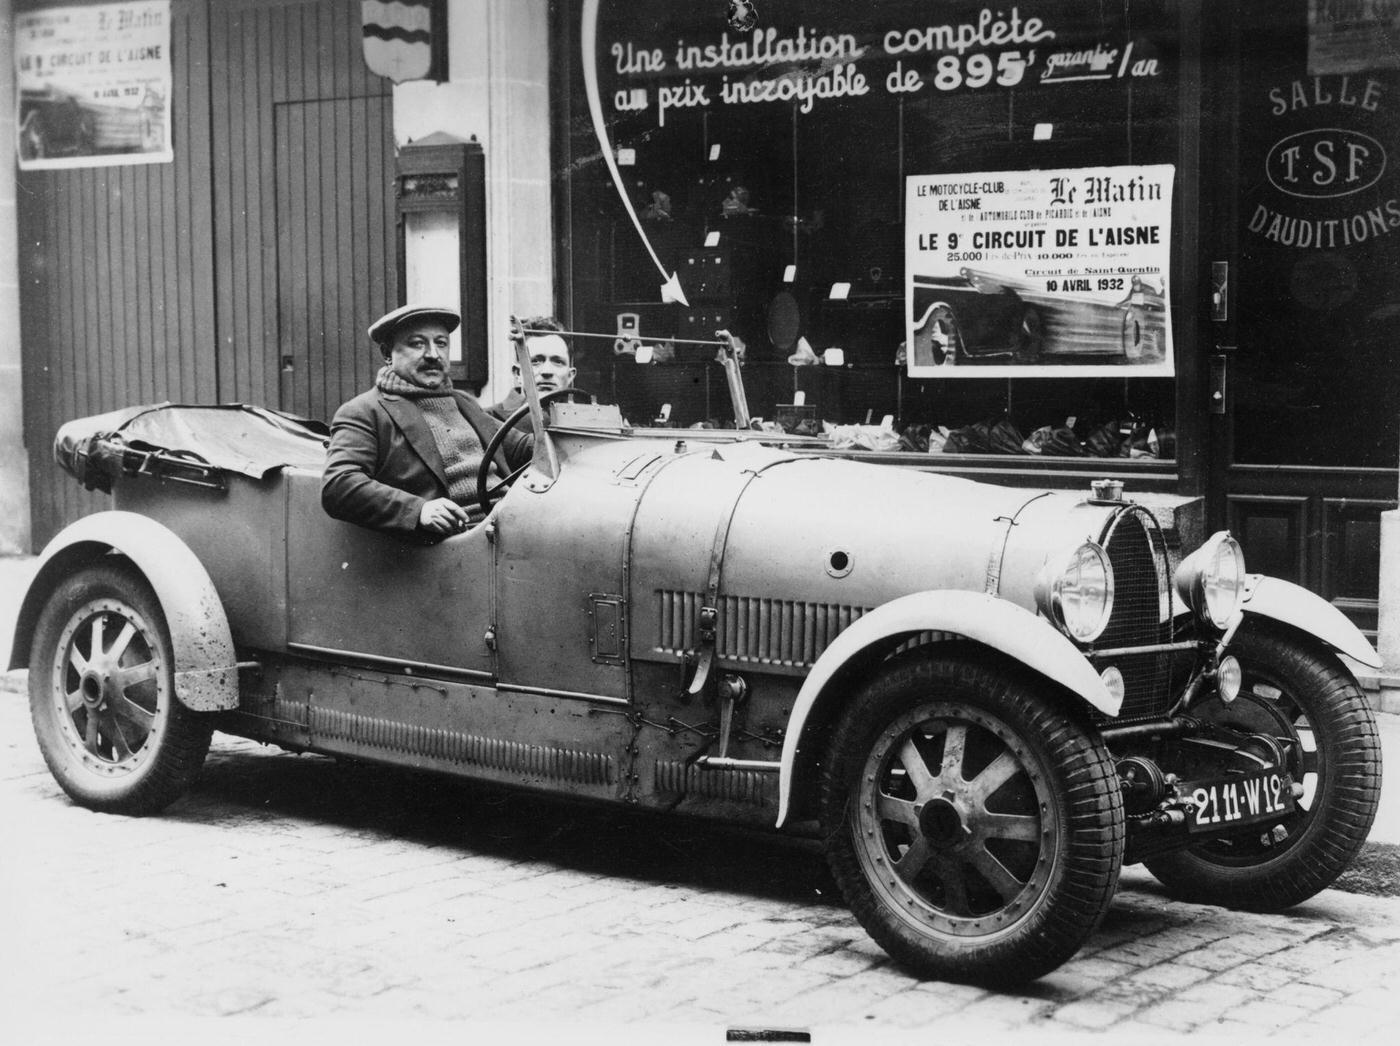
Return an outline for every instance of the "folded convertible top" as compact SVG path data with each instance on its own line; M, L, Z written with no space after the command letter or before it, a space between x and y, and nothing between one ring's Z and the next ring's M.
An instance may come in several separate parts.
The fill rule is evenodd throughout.
M247 404L187 405L164 403L132 407L67 422L55 436L54 452L57 463L89 488L109 491L117 476L147 474L207 486L222 487L221 472L232 472L259 479L276 470L291 466L321 469L329 430L323 423Z

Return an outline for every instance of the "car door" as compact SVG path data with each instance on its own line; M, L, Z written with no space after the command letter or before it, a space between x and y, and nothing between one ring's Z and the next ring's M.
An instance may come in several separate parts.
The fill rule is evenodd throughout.
M309 474L290 478L307 489L290 490L288 530L288 648L294 653L367 663L390 671L491 683L497 675L491 638L494 573L492 544L485 524L432 545L419 544L328 518L320 506L318 477Z

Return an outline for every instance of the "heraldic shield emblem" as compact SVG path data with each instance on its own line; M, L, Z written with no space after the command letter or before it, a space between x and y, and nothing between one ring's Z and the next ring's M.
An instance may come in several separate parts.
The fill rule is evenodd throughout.
M439 81L446 78L446 0L362 0L363 41L365 61L371 71L396 83L427 79Z

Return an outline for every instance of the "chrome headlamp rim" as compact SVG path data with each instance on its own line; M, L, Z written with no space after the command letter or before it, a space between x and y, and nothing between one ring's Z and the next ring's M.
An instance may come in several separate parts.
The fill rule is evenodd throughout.
M1111 618L1114 598L1114 575L1107 551L1098 542L1087 540L1077 545L1060 561L1058 569L1052 565L1056 560L1047 561L1045 578L1037 590L1041 610L1059 630L1074 642L1087 645L1097 640L1107 628ZM1085 589L1083 567L1092 560L1093 568L1102 577L1102 586ZM1101 591L1101 600L1096 608L1082 600L1086 594L1093 600ZM1086 613L1086 607L1092 608L1092 613Z
M1224 631L1235 616L1244 599L1246 571L1242 547L1228 531L1219 531L1183 560L1175 571L1174 582L1177 593L1201 623L1218 631Z

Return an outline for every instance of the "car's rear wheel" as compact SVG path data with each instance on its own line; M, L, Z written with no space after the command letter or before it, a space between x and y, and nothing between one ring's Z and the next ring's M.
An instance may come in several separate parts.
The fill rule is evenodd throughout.
M1239 696L1228 705L1214 698L1192 709L1192 714L1243 732L1273 736L1285 753L1284 767L1304 791L1296 810L1281 824L1206 841L1188 850L1156 856L1143 863L1177 897L1254 911L1278 911L1300 903L1331 884L1362 848L1374 820L1380 795L1381 749L1374 714L1355 680L1334 656L1303 635L1271 626L1254 625L1241 630L1228 650L1239 659L1244 674Z
M31 651L29 679L31 717L41 751L58 784L77 804L107 812L139 815L159 812L184 793L197 777L210 744L211 718L186 709L175 696L171 645L163 613L151 586L130 566L106 562L86 569L60 582L40 614Z
M824 767L821 811L832 871L854 913L874 939L899 961L922 976L985 982L1022 982L1043 975L1069 959L1095 929L1112 899L1123 855L1125 823L1117 777L1105 747L1071 716L1050 706L1012 671L980 663L970 652L941 657L916 651L893 661L856 696L836 727Z

